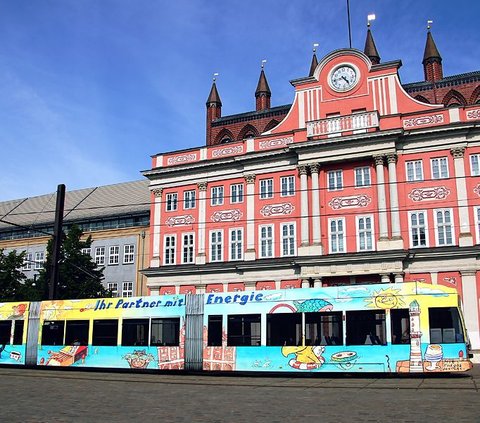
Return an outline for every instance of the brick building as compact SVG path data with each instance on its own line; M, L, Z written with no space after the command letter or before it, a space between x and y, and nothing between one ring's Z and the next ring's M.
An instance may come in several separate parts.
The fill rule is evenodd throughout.
M295 91L293 104L271 108L271 94L263 68L256 91L256 111L222 117L220 97L214 81L207 103L207 146L154 155L151 170L145 171L152 194L150 238L150 267L144 270L150 292L155 294L330 286L348 284L417 281L456 287L462 295L467 325L473 347L480 354L480 321L479 316L480 268L477 258L480 252L480 109L479 101L480 71L443 78L440 54L429 31L424 56L425 81L402 86L398 73L401 61L381 62L371 32L368 31L364 52L354 49L335 50L318 61L314 53L309 76L291 81Z

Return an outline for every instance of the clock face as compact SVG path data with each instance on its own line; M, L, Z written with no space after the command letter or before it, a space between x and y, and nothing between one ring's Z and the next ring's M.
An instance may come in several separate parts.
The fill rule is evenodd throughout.
M355 86L358 81L357 78L357 73L355 69L351 66L347 65L342 65L335 69L332 73L330 79L330 83L331 87L337 91L343 92L347 91Z

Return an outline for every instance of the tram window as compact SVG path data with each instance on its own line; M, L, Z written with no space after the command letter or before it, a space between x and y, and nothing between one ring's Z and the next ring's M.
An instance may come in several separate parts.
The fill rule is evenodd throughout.
M63 341L64 337L64 329L65 321L44 321L42 329L42 345L64 345Z
M306 330L305 334L306 340L306 345L343 345L343 331L342 312L318 312L314 313L305 313L305 318Z
M446 307L444 308L429 308L430 343L463 343L464 341L462 322L461 322L458 309L454 307Z
M360 311L346 311L346 345L382 345L386 344L386 336L385 311L375 310L364 310Z
M118 328L118 320L93 320L93 329L92 346L117 346Z
M149 323L148 319L124 319L122 323L122 339L121 346L144 346L148 345L148 333Z
M88 345L89 320L73 320L71 321L66 321L65 342L66 345L81 345L85 346Z
M261 314L253 314L251 315L234 315L228 316L227 341L227 346L257 346L261 344Z
M223 316L219 315L209 315L208 318L208 329L207 346L222 346L223 319Z
M180 318L159 318L151 320L151 345L175 346L179 345Z
M391 317L391 326L392 340L392 344L405 344L410 343L410 318L408 309L392 309L390 313Z
M16 345L21 345L23 342L24 320L16 320L14 326L14 333L13 344Z
M5 321L0 321L0 345L10 344L10 338L12 322L11 320L7 320Z
M279 313L275 314L267 314L267 346L292 346L301 345L302 339L302 313Z

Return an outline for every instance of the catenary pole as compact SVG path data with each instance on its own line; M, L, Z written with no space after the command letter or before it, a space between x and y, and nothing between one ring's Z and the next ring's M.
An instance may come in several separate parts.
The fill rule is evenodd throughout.
M65 188L64 183L57 186L57 196L55 214L55 220L54 227L51 272L49 284L49 299L51 300L56 299L58 283L58 270L60 255L60 250L62 239L63 216L64 212Z

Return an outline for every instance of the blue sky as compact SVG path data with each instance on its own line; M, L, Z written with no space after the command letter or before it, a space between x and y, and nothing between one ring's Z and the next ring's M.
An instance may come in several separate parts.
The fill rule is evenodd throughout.
M272 106L292 103L293 88L288 81L307 75L309 68L313 42L319 42L317 54L319 59L332 50L347 47L346 0L100 0L0 0L0 201L52 193L61 182L70 190L142 179L140 171L150 168L150 156L156 153L205 145L205 105L214 72L219 72L217 85L223 103L222 116L254 110L254 95L262 59L267 59L265 70L272 93ZM432 33L442 56L445 76L479 70L478 17L480 13L480 2L469 0L350 0L354 48L364 49L367 14L374 12L377 18L371 27L382 61L401 59L403 63L400 73L403 83L423 80L422 56L425 44L426 20L433 19Z

